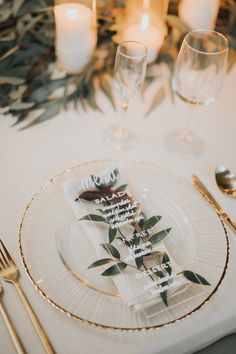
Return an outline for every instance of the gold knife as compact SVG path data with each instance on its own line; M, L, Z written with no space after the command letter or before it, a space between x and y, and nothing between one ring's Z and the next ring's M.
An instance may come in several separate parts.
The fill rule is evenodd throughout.
M231 218L222 208L219 204L214 198L205 186L201 181L196 175L193 175L192 178L193 183L195 187L207 200L215 209L218 214L223 220L227 222L234 232L236 231L236 222L234 222Z

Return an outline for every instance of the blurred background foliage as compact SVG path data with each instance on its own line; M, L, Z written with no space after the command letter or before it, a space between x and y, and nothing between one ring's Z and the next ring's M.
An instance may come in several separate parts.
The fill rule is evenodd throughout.
M122 17L124 4L124 0L98 0L98 45L91 60L81 73L74 75L68 75L57 72L55 75L54 24L53 8L54 0L10 0L0 1L0 108L2 113L11 114L14 119L14 125L25 120L25 128L42 122L57 116L61 109L67 109L68 105L72 103L76 109L79 105L85 110L89 107L101 111L96 98L97 89L101 89L108 98L115 109L115 103L111 88L112 74L117 43L117 34L122 23ZM178 0L170 0L167 19L168 33L156 61L148 67L145 84L143 90L147 88L153 80L165 76L163 84L154 95L153 99L147 113L148 114L169 94L173 101L173 94L171 88L171 74L177 54L184 36L189 30L188 26L178 18ZM229 64L229 71L236 61L236 2L232 0L222 0L216 26L216 30L226 35L230 43Z

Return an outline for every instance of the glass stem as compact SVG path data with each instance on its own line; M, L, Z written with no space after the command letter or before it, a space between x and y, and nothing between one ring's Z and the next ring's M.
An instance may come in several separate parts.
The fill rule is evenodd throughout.
M192 131L194 115L196 111L196 106L191 104L191 106L189 103L187 113L186 115L185 126L181 132L177 135L176 140L187 141L191 141L192 139Z
M125 103L121 103L121 114L120 121L118 127L117 134L116 132L117 137L124 138L125 138L129 135L128 134L125 129L125 120L127 115L128 105L128 104L124 102Z

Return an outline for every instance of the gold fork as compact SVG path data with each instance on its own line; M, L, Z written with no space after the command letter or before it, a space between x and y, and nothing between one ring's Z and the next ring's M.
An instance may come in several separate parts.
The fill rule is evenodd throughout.
M0 311L5 322L6 326L8 330L14 345L18 354L26 354L26 352L20 339L18 335L15 327L8 315L1 301L0 302ZM3 288L1 284L0 285L0 297L3 292Z
M20 274L18 269L8 251L0 238L0 278L8 282L12 283L15 287L21 299L30 318L45 350L49 354L55 354L54 350L42 326L37 318L22 289L18 280Z

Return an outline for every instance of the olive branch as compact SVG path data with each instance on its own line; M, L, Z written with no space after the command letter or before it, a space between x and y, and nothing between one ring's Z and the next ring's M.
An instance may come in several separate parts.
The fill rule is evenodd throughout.
M108 265L110 266L100 274L103 276L114 276L123 272L127 268L133 268L140 272L146 272L151 280L156 284L160 291L160 295L164 304L168 307L168 288L173 271L171 265L170 258L166 252L155 250L154 246L163 241L171 233L171 227L157 232L154 229L162 218L162 216L158 215L147 217L133 199L127 192L127 184L116 186L119 179L119 171L116 167L111 173L108 183L104 183L101 177L91 176L94 185L94 189L85 191L78 195L75 201L80 202L83 200L89 202L101 202L103 209L97 209L98 213L85 215L79 220L106 224L108 233L107 242L100 245L107 253L108 257L97 260L88 266L88 269ZM190 270L184 270L177 274L181 274L188 280L196 284L207 285L211 285L204 277ZM119 245L124 244L131 250L134 257L134 263L128 262L122 258L122 254L115 246L115 240ZM128 235L124 233L124 226L128 223L132 228L132 236ZM155 270L147 266L148 260L154 260L157 266ZM122 221L120 225L116 225L117 219ZM132 210L132 213L127 215L127 210ZM107 210L116 210L109 214ZM121 208L124 204L127 208ZM125 225L122 224L125 220Z

